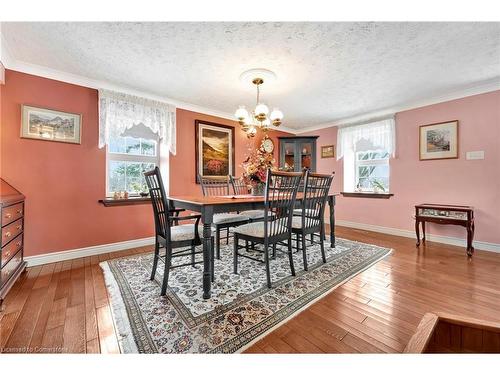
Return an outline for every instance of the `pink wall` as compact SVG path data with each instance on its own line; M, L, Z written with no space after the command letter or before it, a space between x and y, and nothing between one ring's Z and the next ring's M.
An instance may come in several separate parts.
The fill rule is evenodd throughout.
M396 114L397 154L390 162L391 169L390 190L396 195L388 200L382 199L354 198L339 197L336 214L337 219L360 223L407 230L414 230L414 205L421 203L436 203L470 205L475 206L476 228L475 240L496 243L500 242L500 90L489 93L477 95L402 112ZM446 121L459 119L459 159L427 161L419 161L418 148L419 125ZM334 190L339 191L343 190L342 172L342 160L330 159L321 159L320 145L336 144L337 127L304 133L308 135L319 135L318 144L318 171L323 172L335 171ZM452 226L442 226L430 224L428 229L428 233L456 237L465 238L465 229ZM465 152L485 150L485 160L465 160Z
M96 90L17 72L6 70L6 85L1 87L0 168L0 176L26 195L25 256L41 254L148 237L153 235L152 208L148 205L105 207L97 202L105 196L105 169L106 158L105 149L98 149L98 111ZM21 104L28 104L82 114L82 141L80 145L41 141L20 138ZM194 183L194 119L201 119L233 126L238 124L231 121L188 111L177 109L177 155L172 157L170 165L170 194L200 194L200 187ZM247 151L247 139L241 131L236 130L236 164L240 165ZM271 137L287 133L272 132Z

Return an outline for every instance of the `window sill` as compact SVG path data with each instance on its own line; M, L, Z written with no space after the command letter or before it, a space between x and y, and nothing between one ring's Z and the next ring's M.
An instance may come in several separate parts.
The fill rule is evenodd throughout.
M395 195L392 193L384 193L364 192L341 192L342 196L347 197L369 198L382 199L388 199Z
M102 204L106 207L125 206L129 205L133 205L150 204L151 201L150 197L131 197L127 199L119 199L107 198L97 201Z

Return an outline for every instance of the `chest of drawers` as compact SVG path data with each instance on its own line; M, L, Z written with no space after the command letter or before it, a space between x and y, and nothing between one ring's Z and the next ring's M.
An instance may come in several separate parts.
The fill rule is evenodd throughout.
M24 195L0 178L0 276L0 304L10 289L24 270L26 266L23 256L24 242Z

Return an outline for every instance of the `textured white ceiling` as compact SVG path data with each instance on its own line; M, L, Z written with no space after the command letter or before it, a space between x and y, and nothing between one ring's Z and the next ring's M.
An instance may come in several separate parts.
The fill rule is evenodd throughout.
M14 59L124 86L225 112L233 113L239 104L254 105L254 88L243 85L238 78L243 71L252 68L266 68L275 72L278 80L270 86L264 84L262 91L263 101L274 107L278 107L285 113L284 126L299 129L375 111L405 103L447 93L500 76L500 23L221 23L3 23L2 31Z

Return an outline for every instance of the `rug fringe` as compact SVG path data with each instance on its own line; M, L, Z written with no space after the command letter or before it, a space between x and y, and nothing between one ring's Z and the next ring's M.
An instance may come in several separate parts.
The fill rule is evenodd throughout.
M105 280L106 287L108 292L111 305L111 312L121 353L138 353L138 349L133 337L133 333L123 299L118 285L110 269L107 260L99 264L103 271Z

